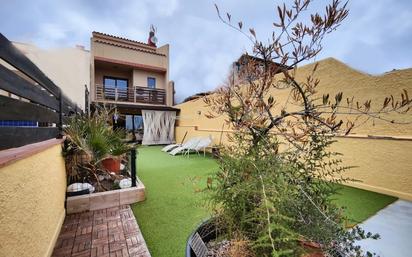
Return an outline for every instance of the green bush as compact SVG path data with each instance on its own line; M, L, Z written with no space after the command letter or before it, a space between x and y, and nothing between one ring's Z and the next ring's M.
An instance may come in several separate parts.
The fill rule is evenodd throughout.
M363 256L361 249L355 246L355 241L366 238L379 238L376 234L366 233L357 226L348 232L345 226L345 217L342 210L331 200L337 189L335 182L347 181L343 179L330 179L329 175L337 175L349 168L342 166L337 154L329 151L327 147L333 142L328 135L312 135L312 142L308 147L308 154L297 156L295 151L278 152L279 144L275 139L270 142L264 139L246 151L240 147L243 143L239 141L236 147L228 147L220 160L220 169L212 179L207 190L210 194L210 203L214 211L214 216L223 236L234 241L246 238L250 248L254 250L255 256L299 256L308 250L303 244L314 244L324 252L336 256ZM243 140L243 136L237 138Z
M109 112L105 109L96 111L91 117L79 115L72 116L64 131L66 138L65 145L63 151L65 158L68 183L79 182L85 182L96 183L98 191L104 191L109 190L100 183L99 176L109 177L113 180L116 179L116 175L111 174L103 167L101 162L108 158L123 158L123 155L135 147L125 142L125 131L121 129L113 129L109 124Z
M64 133L67 139L70 148L77 152L83 153L89 156L91 162L95 165L99 163L106 158L114 156L120 156L130 151L131 146L124 141L125 135L125 131L119 128L114 129L108 124L109 116L108 112L104 109L95 112L91 117L89 117L78 115L71 117L69 122L64 130Z

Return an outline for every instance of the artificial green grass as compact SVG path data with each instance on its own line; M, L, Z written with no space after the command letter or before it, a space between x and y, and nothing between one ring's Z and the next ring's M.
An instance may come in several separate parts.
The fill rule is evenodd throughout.
M347 217L350 224L347 225L360 223L364 221L368 218L373 215L380 210L398 199L395 197L377 193L352 187L346 186L340 186L339 192L336 196L335 202L340 206L346 206L345 210L345 214Z
M189 235L198 224L209 216L208 211L204 206L202 194L196 192L203 187L208 176L217 170L218 166L215 160L209 157L198 156L193 154L189 157L179 156L173 156L160 151L161 147L140 147L137 161L137 175L146 186L146 201L132 205L132 207L149 249L153 257L180 257L184 256L186 241ZM396 198L372 192L345 186L341 186L340 194L336 196L336 204L347 207L346 213L351 223L358 223L366 219L395 200Z
M141 147L138 152L137 163L137 174L146 187L146 199L144 202L135 204L132 207L150 252L153 257L183 257L187 238L194 228L203 220L208 217L208 211L203 207L204 203L202 194L196 192L204 186L206 177L217 169L217 164L214 159L191 154L190 157L178 156L173 156L160 151L161 147Z

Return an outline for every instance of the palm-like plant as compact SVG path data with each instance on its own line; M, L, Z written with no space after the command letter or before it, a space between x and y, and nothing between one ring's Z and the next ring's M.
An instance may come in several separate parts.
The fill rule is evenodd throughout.
M88 117L77 115L71 118L67 126L64 130L66 138L66 156L71 155L78 155L83 157L81 162L74 161L71 165L77 166L88 171L88 174L98 182L98 173L104 173L108 174L101 166L102 161L109 158L120 158L126 153L131 150L132 146L128 144L123 140L125 133L122 129L113 129L108 125L109 115L109 111L103 109L95 112L93 116ZM69 167L68 171L71 170L77 170Z
M107 123L108 117L107 111L100 111L95 113L92 117L76 116L72 117L64 131L67 139L75 151L85 154L91 159L92 163L96 165L106 158L114 156L120 156L129 151L132 147L123 141L125 133L122 129L117 129L113 130Z

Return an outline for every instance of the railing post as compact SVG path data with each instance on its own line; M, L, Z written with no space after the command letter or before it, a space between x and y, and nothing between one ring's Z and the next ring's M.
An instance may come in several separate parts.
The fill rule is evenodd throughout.
M132 88L133 88L134 100L135 103L136 101L136 93L137 89L134 85Z
M89 116L89 92L86 84L84 85L85 87L85 110L86 116Z
M131 173L132 187L136 187L136 150L134 147L131 151L131 166L130 164L131 169Z
M117 86L115 89L115 101L119 100L118 99L118 95Z
M59 122L58 127L59 131L59 135L58 133L57 138L63 138L63 101L62 97L63 95L61 90L59 90Z

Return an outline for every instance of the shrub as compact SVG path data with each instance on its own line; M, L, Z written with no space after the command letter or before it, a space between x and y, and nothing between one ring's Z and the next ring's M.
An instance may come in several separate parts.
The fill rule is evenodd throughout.
M320 80L315 77L317 65L313 66L312 74L303 81L296 81L297 67L301 62L312 59L321 51L323 38L336 29L348 15L346 5L337 0L333 0L327 5L325 14L312 13L306 21L300 17L303 12L308 10L311 0L295 0L291 9L284 5L277 7L278 19L272 24L276 29L268 40L259 41L253 28L249 29L249 34L243 31L243 22L232 25L232 16L228 13L224 19L217 8L219 18L226 24L242 33L253 43L253 55L246 54L239 70L232 70L227 83L203 99L212 111L206 115L211 118L223 115L234 132L229 138L230 143L222 152L219 172L209 181L208 190L217 226L228 240L246 242L256 256L299 256L308 248L304 245L313 245L329 256L357 256L372 255L356 246L356 241L367 238L378 239L378 234L367 233L357 226L347 231L343 211L332 202L332 197L336 192L336 183L352 181L343 174L349 167L343 166L339 153L333 152L330 147L334 142L333 137L338 134L348 134L358 125L374 120L389 121L380 114L406 113L412 104L406 91L401 93L400 101L391 96L385 98L381 107L372 106L370 99L356 100L352 97L345 100L342 93L338 92L335 96L321 95L316 90ZM286 90L289 95L284 103L277 94ZM388 120L396 125L396 120Z
M108 125L109 113L106 109L99 109L90 117L79 115L72 116L64 131L66 138L64 149L64 153L66 160L66 167L69 182L86 181L95 181L100 189L107 190L99 183L98 175L113 176L102 167L101 162L106 159L114 157L123 159L123 155L131 150L133 146L128 144L124 141L125 131L121 129L113 129Z

